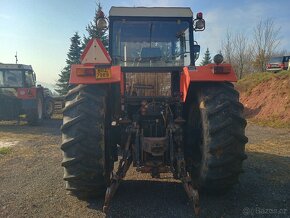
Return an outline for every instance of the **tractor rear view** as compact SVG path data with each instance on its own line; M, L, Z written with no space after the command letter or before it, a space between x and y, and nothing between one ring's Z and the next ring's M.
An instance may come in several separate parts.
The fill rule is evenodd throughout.
M109 203L125 174L132 164L139 173L150 173L153 178L162 177L162 173L171 173L174 178L181 181L189 198L193 203L196 213L200 212L198 190L205 189L211 192L223 192L237 183L242 169L242 161L246 159L245 148L247 141L245 134L246 122L242 116L243 106L239 101L239 95L231 83L237 81L231 65L222 63L222 55L215 56L215 64L196 67L195 62L199 55L200 47L194 39L193 31L203 31L206 25L201 12L194 18L190 8L143 8L111 7L109 19L109 52L106 51L99 39L92 39L88 44L81 58L82 62L78 65L72 65L71 70L70 83L75 85L67 94L62 128L63 140L61 147L64 155L62 164L65 172L66 189L79 198L86 198L105 195L104 211L107 210ZM99 23L104 27L107 19L101 16ZM114 168L115 161L119 161L118 165Z
M39 125L43 118L50 118L52 113L46 110L50 104L53 109L53 103L51 95L41 86L36 86L36 77L31 65L15 64L0 64L0 99L1 103L0 110L0 120L19 120L24 117L30 125Z

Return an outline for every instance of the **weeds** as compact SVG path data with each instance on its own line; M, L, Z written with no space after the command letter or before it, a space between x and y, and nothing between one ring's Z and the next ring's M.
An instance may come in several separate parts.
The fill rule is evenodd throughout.
M0 155L5 155L10 153L11 152L11 148L9 147L4 147L0 148Z
M270 80L274 78L281 79L285 79L290 78L290 71L281 71L281 72L274 74L276 73L265 72L259 73L255 73L248 75L242 79L237 82L237 87L240 91L244 92L248 95L250 95L253 88L257 86L259 84Z
M276 117L272 117L266 120L254 119L250 119L247 121L251 121L249 122L254 123L260 126L268 127L279 128L289 128L290 130L290 122L287 122L283 121L280 119Z

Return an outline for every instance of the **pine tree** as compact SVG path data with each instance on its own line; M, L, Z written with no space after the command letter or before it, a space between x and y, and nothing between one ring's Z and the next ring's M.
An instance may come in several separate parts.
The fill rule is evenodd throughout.
M102 8L100 3L101 2L97 3L97 8L95 11L95 16L93 20L87 25L86 30L88 33L88 37L84 36L83 45L84 48L88 42L91 38L96 38L100 39L105 47L108 48L108 36L106 32L106 30L101 30L97 28L97 23L99 16L100 18L100 14L102 10Z
M59 78L56 85L58 87L54 90L59 93L57 94L64 95L68 92L69 81L70 73L70 68L71 64L79 64L80 62L80 58L82 51L80 36L79 35L77 31L71 39L70 37L71 43L68 54L67 55L66 64L67 64L60 73L59 76Z
M201 67L202 66L212 63L212 61L210 53L208 47L204 55L203 59L201 63Z

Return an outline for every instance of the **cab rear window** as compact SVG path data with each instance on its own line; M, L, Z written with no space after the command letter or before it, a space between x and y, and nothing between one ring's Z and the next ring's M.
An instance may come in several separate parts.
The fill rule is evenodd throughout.
M283 62L283 57L272 57L269 62L270 63L279 63Z

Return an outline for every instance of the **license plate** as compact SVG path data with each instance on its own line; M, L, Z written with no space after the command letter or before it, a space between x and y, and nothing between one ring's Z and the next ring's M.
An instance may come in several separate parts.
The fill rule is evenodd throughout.
M111 69L109 68L99 68L97 69L96 70L96 79L106 79L111 78Z

